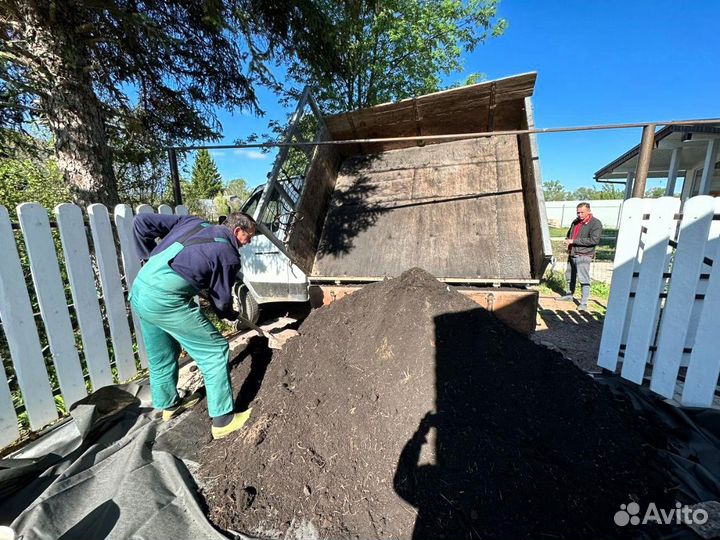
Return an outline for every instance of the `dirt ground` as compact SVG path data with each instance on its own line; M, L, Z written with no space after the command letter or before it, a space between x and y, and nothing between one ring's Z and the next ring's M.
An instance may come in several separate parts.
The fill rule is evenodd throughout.
M509 329L470 300L416 268L393 280L375 284L310 314L283 351L272 354L258 342L248 350L233 373L239 408L253 406L253 416L245 430L222 441L209 440L206 409L201 405L174 431L193 446L188 456L200 462L199 475L210 519L221 529L274 538L531 538L622 537L611 519L620 503L629 500L663 500L665 485L647 438L662 439L662 435L638 420L631 406L556 353ZM547 335L562 343L556 326L548 325Z
M536 331L530 338L536 343L557 351L576 365L587 372L599 372L597 365L597 357L601 338L605 307L601 300L593 299L589 302L589 311L579 311L575 302L565 302L556 300L558 295L549 295L540 292Z

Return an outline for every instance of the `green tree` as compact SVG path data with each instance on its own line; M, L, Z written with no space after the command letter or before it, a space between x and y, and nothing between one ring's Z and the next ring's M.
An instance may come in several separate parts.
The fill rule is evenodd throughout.
M242 178L237 178L228 182L224 190L224 194L228 197L236 197L243 204L249 197L251 193L251 189L249 188L246 180Z
M598 199L605 200L620 200L624 199L625 194L625 190L620 188L615 187L615 185L611 184L605 183L599 191Z
M203 213L203 208L199 201L205 199L214 199L222 190L222 179L215 162L207 149L202 149L197 152L195 161L192 170L191 180L184 191L187 206L192 211L196 213Z
M213 200L213 210L216 216L227 216L231 212L231 208L227 198L221 194L217 194Z
M271 60L296 55L298 62L321 58L314 66L319 71L333 63L332 30L314 0L212 0L201 2L194 0L109 0L101 2L94 0L3 0L0 4L0 133L0 147L33 122L42 122L53 133L57 163L80 203L103 202L109 205L118 202L118 176L113 168L113 141L124 138L131 142L137 133L148 133L158 146L189 140L211 140L219 138L221 127L213 111L214 107L245 108L258 113L255 84L272 84Z
M607 200L624 199L624 190L621 190L609 184L604 184L601 189L597 189L597 187L581 187L571 194L570 198L576 200Z
M129 129L113 132L110 140L114 154L114 170L117 180L119 199L125 203L135 206L142 203L146 203L155 206L163 203L173 205L174 201L172 187L170 183L170 174L167 153L160 140L155 138L153 134L140 127L131 131ZM179 153L178 159L183 160L183 154Z
M23 202L36 202L44 206L50 213L57 204L71 201L70 192L55 161L50 159L43 160L36 156L26 156L15 158L0 158L0 203L6 207L12 219L16 219L16 206Z
M290 61L287 72L289 78L297 84L293 91L295 96L303 85L311 84L315 95L325 112L345 111L436 91L441 88L441 77L459 71L462 67L462 54L473 50L488 38L501 35L506 27L506 21L496 18L497 0L341 0L317 0L334 25L334 49L340 51L340 65L330 72L326 61L314 62Z
M479 73L475 72L477 73L472 73L466 77L464 85L471 85L481 83L488 79L485 73Z
M595 200L596 198L597 192L596 188L580 187L575 190L570 196L571 199L582 200Z
M543 182L543 191L544 197L546 201L561 201L569 199L569 193L559 181L555 180L552 180Z
M645 194L645 198L657 198L665 196L665 188L663 187L655 187L647 189L646 188Z

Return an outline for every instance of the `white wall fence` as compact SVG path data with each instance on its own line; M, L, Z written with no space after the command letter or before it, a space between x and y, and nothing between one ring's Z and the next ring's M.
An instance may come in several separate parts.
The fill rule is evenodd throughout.
M686 406L708 407L712 405L720 372L720 357L717 341L720 330L720 199L707 196L699 196L686 200L680 213L680 199L668 197L656 199L629 199L624 203L619 230L611 289L599 353L598 365L611 371L620 370L621 377L639 384L649 378L651 390L664 397L676 399Z
M131 322L136 335L140 336L139 322L132 316L125 298L140 267L134 250L133 235L133 209L127 205L116 205L112 216L104 205L94 204L86 208L91 238L89 243L83 211L73 204L60 204L54 210L56 224L51 224L47 210L38 204L24 203L17 207L18 220L29 262L33 287L38 301L40 315L33 313L29 288L21 262L9 213L4 206L0 207L0 319L16 380L11 383L20 390L31 429L36 431L59 418L54 396L60 395L68 406L101 387L130 379L148 364L142 338L133 343ZM18 415L12 401L10 380L0 360L0 448L19 437ZM76 332L71 321L71 309L75 316L82 345L80 354L76 345ZM56 226L59 232L62 249L57 253L52 234ZM149 205L139 205L137 213L155 212ZM158 213L173 214L173 208L161 204ZM65 293L66 284L70 289L73 303L68 305ZM175 214L188 214L184 205L175 208ZM67 284L62 279L60 261L67 274ZM48 358L54 371L54 379L46 367ZM48 345L43 350L41 336L46 336ZM53 389L51 381L56 378L58 387ZM104 313L109 331L106 337ZM87 369L83 372L81 355Z
M591 210L594 216L598 218L602 223L604 228L617 228L619 223L622 200L589 200L587 201L575 200L569 201L545 201L546 212L549 221L556 223L561 227L569 227L572 222L576 217L576 211L577 205L581 202L588 202L591 206Z

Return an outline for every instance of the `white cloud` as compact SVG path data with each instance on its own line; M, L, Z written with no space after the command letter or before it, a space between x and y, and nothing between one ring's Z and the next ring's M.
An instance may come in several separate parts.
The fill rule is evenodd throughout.
M248 158L248 159L259 160L265 160L269 158L269 155L257 150L248 149L244 148L239 148L234 150L234 153Z
M222 150L210 150L211 156L216 157L224 157L226 154L226 152Z

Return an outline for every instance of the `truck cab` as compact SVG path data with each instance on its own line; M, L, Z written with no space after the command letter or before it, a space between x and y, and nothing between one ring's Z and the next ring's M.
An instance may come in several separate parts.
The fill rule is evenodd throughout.
M300 269L259 230L250 243L240 249L242 262L243 280L237 284L235 293L242 306L245 316L253 322L257 322L257 313L259 305L275 302L304 302L308 300L308 280L306 274ZM261 219L260 223L281 241L286 239L291 212L277 196L271 198ZM265 185L261 185L255 189L241 208L242 212L253 216L261 199Z

